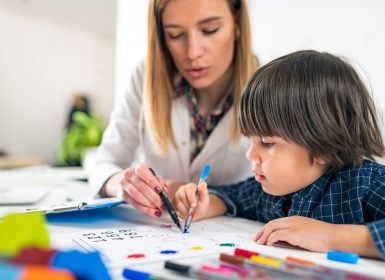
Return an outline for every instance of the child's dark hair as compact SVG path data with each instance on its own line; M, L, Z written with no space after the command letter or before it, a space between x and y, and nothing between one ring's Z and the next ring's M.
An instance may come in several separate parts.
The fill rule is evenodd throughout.
M309 150L312 158L320 156L328 161L327 172L334 172L346 165L355 165L361 163L364 158L372 159L376 156L382 157L385 153L384 144L377 118L377 114L372 97L353 67L341 59L333 55L310 50L293 53L276 59L257 70L245 88L238 117L242 134L249 136L277 136L301 146Z

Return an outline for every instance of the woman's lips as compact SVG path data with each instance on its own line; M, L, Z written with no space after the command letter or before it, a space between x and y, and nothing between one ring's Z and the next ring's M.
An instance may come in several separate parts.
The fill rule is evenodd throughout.
M188 69L188 73L189 73L191 77L196 78L200 78L206 76L208 72L209 68L207 67L204 67L200 68L196 68Z

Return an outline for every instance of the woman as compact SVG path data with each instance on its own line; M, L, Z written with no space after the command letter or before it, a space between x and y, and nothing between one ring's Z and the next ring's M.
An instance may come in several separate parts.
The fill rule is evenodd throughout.
M150 216L159 217L164 210L160 197L154 188L159 189L159 180L167 192L166 184L178 185L176 182L197 181L201 167L206 163L211 163L210 183L229 183L239 181L248 177L250 173L247 161L243 156L248 146L248 139L241 138L235 115L238 108L242 90L248 79L257 67L257 61L251 50L250 28L245 0L151 0L149 7L148 34L148 50L146 63L139 66L132 75L129 87L115 109L94 162L89 167L91 185L96 188L101 196L122 196L124 200ZM139 146L143 149L145 163L134 165L136 151ZM158 173L159 179L149 170L149 166Z

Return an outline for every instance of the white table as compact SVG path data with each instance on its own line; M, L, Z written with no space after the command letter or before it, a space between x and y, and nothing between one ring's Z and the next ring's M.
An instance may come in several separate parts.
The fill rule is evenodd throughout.
M31 187L41 185L52 186L52 192L40 202L38 206L51 205L55 203L89 200L92 192L86 182L80 181L85 177L81 169L57 169L45 167L39 167L4 172L0 172L0 188L8 186L29 183ZM301 250L257 245L252 239L262 225L258 222L237 218L231 218L223 216L205 221L217 225L223 225L235 231L241 231L250 238L250 243L247 249L269 256L281 259L291 256L313 261L319 264L331 267L370 275L385 278L385 261L360 258L358 265L346 264L327 260L325 254ZM48 229L53 236L60 234L82 232L88 230L98 230L126 226L130 224L147 224L154 220L125 205L107 209L103 209L80 212L69 214L56 214L49 218ZM164 261L136 265L132 268L170 279L186 279L163 268ZM110 267L110 272L114 279L122 279L121 272L125 265ZM0 215L14 211L18 211L26 207L16 206L0 207ZM195 264L202 263L202 256L180 260L180 262L186 264ZM68 244L68 248L64 248L66 243L71 244L67 239L62 242L58 242L59 249L68 249L73 246ZM219 258L217 253L210 258ZM192 228L198 225L193 223Z

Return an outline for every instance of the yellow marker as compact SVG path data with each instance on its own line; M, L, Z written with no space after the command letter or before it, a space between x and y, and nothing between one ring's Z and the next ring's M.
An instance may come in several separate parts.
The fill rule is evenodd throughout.
M45 219L44 215L39 213L29 214L24 214L16 213L5 216L0 224L0 254L10 256L14 256L22 249L28 247L37 247L43 249L48 249L50 245L48 232L45 226Z
M254 256L251 256L250 260L254 262L266 265L275 267L279 267L280 266L282 262L280 260L276 259L269 258L267 257L258 256L252 255Z

